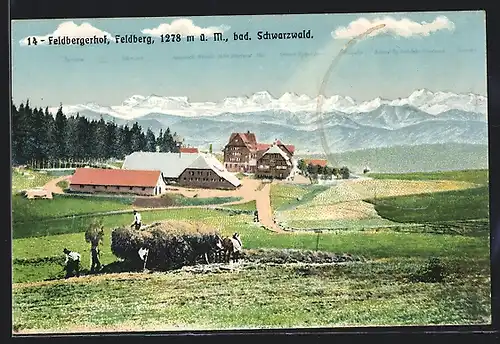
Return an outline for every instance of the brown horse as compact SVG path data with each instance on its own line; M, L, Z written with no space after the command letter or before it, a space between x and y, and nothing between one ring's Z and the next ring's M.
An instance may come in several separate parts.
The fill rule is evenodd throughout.
M237 262L241 253L242 249L242 244L241 239L238 233L234 233L232 237L226 237L222 239L219 237L222 243L222 252L225 259L224 259L226 263L229 263L232 257L234 262Z

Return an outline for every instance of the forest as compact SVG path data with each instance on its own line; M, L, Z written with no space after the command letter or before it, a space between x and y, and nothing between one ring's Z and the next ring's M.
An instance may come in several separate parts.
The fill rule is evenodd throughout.
M67 116L63 113L62 104L54 116L49 110L35 107L28 100L17 107L11 100L11 136L12 164L29 164L45 162L66 161L102 161L108 159L121 159L135 151L149 151L176 152L180 151L177 143L174 138L178 136L167 128L165 131L161 130L157 137L149 128L144 131L137 122L132 125L118 125L112 121L96 120L90 120L78 114L71 116Z

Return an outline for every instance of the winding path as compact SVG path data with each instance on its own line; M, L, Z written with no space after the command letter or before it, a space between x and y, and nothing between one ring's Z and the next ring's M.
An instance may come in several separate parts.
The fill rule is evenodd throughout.
M275 222L273 217L273 213L270 200L270 192L271 184L265 184L261 190L256 191L256 205L258 213L259 218L259 222L268 229L275 232L284 232Z

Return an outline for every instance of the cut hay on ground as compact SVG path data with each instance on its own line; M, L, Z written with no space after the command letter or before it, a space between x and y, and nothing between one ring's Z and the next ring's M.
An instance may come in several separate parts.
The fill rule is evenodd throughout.
M317 263L315 264L330 263L357 262L366 260L362 257L354 256L348 253L342 254L337 254L329 252L308 250L288 249L256 249L254 250L247 250L243 252L242 257L245 261L263 264L279 264L302 263Z

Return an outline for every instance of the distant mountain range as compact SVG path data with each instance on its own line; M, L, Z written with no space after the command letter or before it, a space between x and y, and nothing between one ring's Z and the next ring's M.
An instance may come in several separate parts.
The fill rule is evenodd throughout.
M356 102L350 97L338 96L322 99L288 93L274 99L268 92L258 92L248 97L231 97L218 102L195 103L185 97L133 96L116 106L101 106L94 103L63 106L64 113L68 115L80 114L90 119L114 120L118 124L131 124L137 121L144 129L150 128L156 133L167 127L184 137L187 144L205 149L212 143L214 150L220 150L226 144L231 132L255 132L260 142L270 142L277 138L288 144L295 144L298 153L322 153L321 134L325 134L330 152L339 152L383 147L454 143L487 145L487 98L480 95L437 92L422 89L414 92L406 98L387 100L378 98L364 102ZM318 112L318 101L323 104Z

